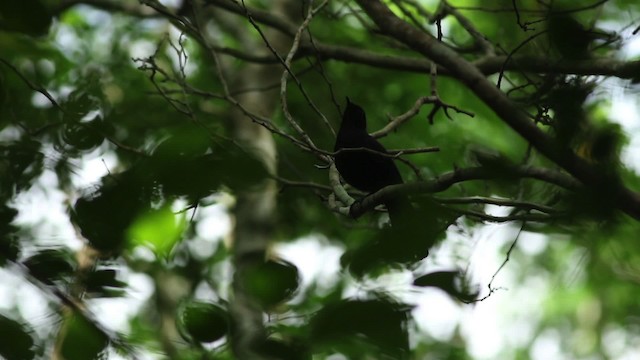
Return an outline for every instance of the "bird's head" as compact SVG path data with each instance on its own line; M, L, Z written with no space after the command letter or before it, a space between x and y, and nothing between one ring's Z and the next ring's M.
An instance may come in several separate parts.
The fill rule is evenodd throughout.
M354 103L347 97L346 107L343 113L342 122L342 126L347 126L353 128L366 130L366 116L364 111L361 107Z

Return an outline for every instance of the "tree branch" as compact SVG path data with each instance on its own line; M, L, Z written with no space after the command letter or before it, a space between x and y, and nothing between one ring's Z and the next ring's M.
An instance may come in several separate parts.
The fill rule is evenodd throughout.
M512 56L507 63L506 54L498 56L487 56L471 62L485 75L497 74L501 71L521 71L539 73L555 73L579 75L595 75L612 76L624 79L634 78L640 71L640 60L626 61L604 58L600 59L568 60L549 61L547 56ZM334 60L392 70L423 73L430 73L430 61L426 59L397 55L387 55L367 50L346 46L323 43L316 39L312 42L304 38L294 60L313 55L322 60ZM82 4L109 11L118 11L135 17L158 17L159 13L143 11L146 9L136 6L128 6L117 2L102 0L66 0L54 9L54 13L60 13L78 4ZM248 11L256 22L275 28L289 36L294 37L298 27L268 12L247 7ZM268 64L280 63L279 59L271 54L255 54L228 47L215 47L216 52L250 62ZM208 5L220 8L240 16L244 16L244 10L232 0L207 0ZM442 76L452 76L451 72L443 66L438 66L437 73ZM182 28L190 34L195 35L188 29ZM176 26L185 24L179 24L173 19Z
M558 211L551 207L539 204L523 201L509 199L477 196L471 196L469 197L455 197L445 198L439 197L434 199L443 204L459 204L463 205L474 204L481 204L485 205L487 204L499 206L512 207L527 210L534 210L550 214Z
M493 171L483 167L476 167L472 168L457 169L451 172L441 175L434 179L428 181L393 185L388 186L352 204L349 213L353 218L357 218L379 205L395 198L401 194L435 193L444 191L453 185L460 182L476 180L486 180L499 178ZM515 166L510 170L510 175L520 178L532 178L556 185L567 189L574 190L580 188L581 184L570 176L563 173L542 168L527 166Z
M624 187L609 183L603 174L585 160L579 157L564 145L558 143L549 135L545 133L518 107L501 91L475 66L441 43L431 36L420 31L396 16L388 7L378 0L356 0L382 31L430 59L447 68L453 76L462 82L493 110L500 118L542 154L559 165L584 184L595 188L605 186L616 186L615 199L620 209L636 219L640 219L640 195Z

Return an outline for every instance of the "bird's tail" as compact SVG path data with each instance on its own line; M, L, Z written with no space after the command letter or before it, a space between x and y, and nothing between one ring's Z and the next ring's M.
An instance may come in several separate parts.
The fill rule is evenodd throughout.
M437 241L443 237L446 229L459 215L453 214L432 200L422 198L417 207L412 204L407 197L400 197L386 203L393 231L395 238L405 239L401 242L410 248L419 249L430 249Z
M400 196L390 201L385 204L387 208L390 220L392 227L397 228L404 228L410 225L410 219L414 217L412 204L406 196Z

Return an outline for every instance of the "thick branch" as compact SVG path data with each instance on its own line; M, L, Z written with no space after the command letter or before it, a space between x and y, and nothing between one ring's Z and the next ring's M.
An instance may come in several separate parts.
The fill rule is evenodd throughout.
M555 73L581 75L595 75L612 76L625 79L630 79L640 74L640 60L630 61L621 61L607 58L603 59L567 60L549 61L549 57L539 56L514 56L507 62L507 55L487 56L471 62L484 74L489 75L504 71L519 71L539 73ZM324 60L335 60L392 70L425 73L430 73L430 61L426 59L399 55L387 55L376 52L343 45L325 44L315 38L313 43L304 38L294 59L298 59L313 55ZM101 0L66 0L54 9L54 13L60 13L77 4L83 4L109 11L118 11L135 17L159 17L157 12L149 12L138 6L129 6L111 1ZM297 30L297 26L285 20L270 13L247 7L253 19L257 22L277 29L289 36L293 37ZM226 47L215 47L219 53L227 55L250 62L269 64L280 63L279 59L271 54L256 54ZM207 0L208 6L215 6L236 14L244 17L244 10L234 2L230 0ZM442 66L438 66L437 73L441 76L451 76L451 72Z
M476 67L429 35L420 31L398 17L385 5L378 0L356 0L382 31L403 43L449 70L453 76L461 81L492 109L499 117L521 136L531 143L539 152L559 165L586 185L596 187L610 185L604 177L584 159L580 158L567 148L557 143L552 137L545 133L519 108ZM640 196L621 185L617 190L616 198L619 208L635 218L640 220Z
M388 186L366 197L360 201L352 204L350 210L350 216L356 218L373 209L377 206L395 198L402 194L433 193L441 192L446 190L454 184L465 181L495 179L496 175L494 171L481 167L475 167L473 168L459 169L442 175L430 181L402 184ZM517 178L532 178L553 184L571 190L579 188L582 185L570 176L562 173L546 169L527 166L521 166L512 168L510 174Z

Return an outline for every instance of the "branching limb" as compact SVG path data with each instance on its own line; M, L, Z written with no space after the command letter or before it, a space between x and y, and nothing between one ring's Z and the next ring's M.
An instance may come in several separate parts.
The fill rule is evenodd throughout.
M329 169L329 178L331 186L333 192L336 196L338 201L347 206L345 215L349 215L349 206L353 204L355 201L348 193L341 184L340 180L340 176L338 171L334 163L332 163Z
M408 24L394 14L388 7L378 0L356 0L382 31L399 40L416 51L450 70L453 76L461 81L495 112L501 119L543 155L553 161L585 185L597 187L608 183L603 174L585 160L579 157L563 144L559 144L548 134L543 131L515 104L501 91L492 84L481 71L456 53L440 43L435 39ZM636 219L640 219L640 195L621 185L615 185L615 201L620 209Z
M278 176L273 176L273 178L281 184L286 187L294 187L309 188L317 190L326 191L332 191L333 189L332 187L325 185L312 182L297 181L291 180Z
M53 284L48 284L39 279L32 274L27 267L20 263L9 260L16 271L22 275L25 279L38 288L42 293L50 296L56 299L60 304L69 309L82 318L100 332L108 339L110 344L127 354L130 359L138 359L137 353L134 347L119 334L107 328L99 322L91 311L87 309L85 304L79 300L67 294Z
M411 149L391 150L386 153L367 148L362 147L358 148L343 148L335 152L324 152L324 154L334 156L340 153L345 152L367 152L379 155L385 157L393 158L394 159L398 158L402 155L415 154L437 152L440 150L438 147L432 147Z
M454 204L467 205L472 204L495 205L499 206L512 207L525 210L534 210L550 214L556 213L558 211L551 207L539 204L523 201L508 199L488 197L478 196L472 196L468 197L457 197L447 198L437 197L434 199L441 203L448 204Z
M492 276L490 281L487 285L489 292L484 297L466 302L471 303L481 302L487 299L494 293L499 290L505 290L501 287L494 287L493 284L497 276L510 260L510 257L515 247L526 224L526 221L523 221L516 235L507 252L504 260Z
M497 216L478 211L462 209L454 208L452 211L476 220L495 223L500 223L518 221L545 222L551 221L555 218L553 215L545 214L524 213L507 215L508 216Z
M385 136L392 132L404 123L419 113L420 109L423 105L427 103L431 103L432 98L428 97L421 97L417 99L413 107L403 114L398 116L394 118L385 126L383 128L372 133L370 135L375 138L380 138Z
M52 95L43 87L34 83L30 80L23 74L12 64L8 61L0 57L0 62L9 68L31 89L41 94L47 98L51 104L60 110L64 112L63 108L59 105Z
M512 56L508 62L505 54L496 56L487 56L472 62L483 74L487 75L514 70L547 74L554 73L581 75L597 75L610 76L626 79L634 78L640 70L640 60L630 61L623 61L612 59L565 60L551 61L546 56ZM430 74L430 60L410 57L385 55L372 51L337 45L323 43L314 38L313 43L309 41L302 41L294 59L298 59L311 55L324 60L332 59L349 63L354 63L386 69ZM140 17L151 17L166 16L159 13L141 11L138 7L134 7L114 1L96 0L70 0L64 2L54 10L59 13L77 4L83 4L110 11L118 11L131 16ZM270 13L247 7L256 22L275 28L292 37L296 34L297 26ZM280 62L271 54L261 55L248 53L227 47L215 47L216 52L250 62L269 64ZM206 4L217 7L238 15L243 15L243 10L233 0L207 0ZM190 31L182 21L178 22L172 13L169 19L180 29L196 37L199 42L204 42L199 33ZM495 9L456 7L457 10L475 10L513 12L513 8ZM436 70L440 76L452 76L451 70L439 65ZM519 13L528 12L519 8Z
M202 37L205 46L214 62L214 65L217 77L223 89L223 93L222 98L240 111L254 122L262 126L271 132L288 140L301 149L315 154L318 149L313 149L300 140L278 128L270 119L254 113L250 111L244 106L232 95L227 81L222 69L222 64L216 47L211 44L205 37ZM196 17L196 19L198 34L202 26ZM234 8L238 6L235 4Z
M371 210L373 210L376 206L395 198L401 194L437 193L445 190L457 183L476 180L488 180L500 178L502 176L496 176L495 172L482 167L474 167L470 168L458 169L441 175L434 179L428 181L394 185L390 185L376 192L353 204L351 207L350 216L356 218ZM514 166L510 171L510 176L521 178L532 178L572 190L580 188L581 184L569 175L559 172L542 168L527 166Z
M474 41L486 56L491 56L495 55L495 50L492 44L487 40L485 36L480 33L475 27L472 22L453 6L449 4L447 0L443 0L442 2L444 6L443 13L452 15L474 40Z
M306 93L300 81L290 69L292 60L299 46L301 38L305 30L308 26L314 15L319 9L326 5L327 1L326 0L315 10L309 5L308 15L300 26L295 35L292 46L283 63L285 70L281 76L280 89L280 95L283 112L290 125L295 129L298 134L310 148L317 148L313 141L297 122L289 112L286 93L287 87L287 81L290 75L293 77L302 93L310 104L322 118L324 123L335 136L335 132L324 115L316 107ZM325 157L321 157L325 161L330 161ZM264 41L268 43L267 39L263 36Z

